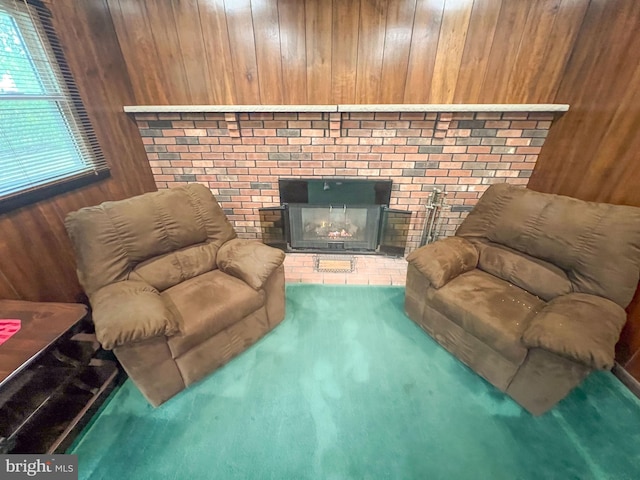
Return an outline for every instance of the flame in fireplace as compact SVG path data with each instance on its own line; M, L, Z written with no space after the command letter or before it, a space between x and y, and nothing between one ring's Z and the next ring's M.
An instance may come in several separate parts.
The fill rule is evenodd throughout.
M350 222L348 218L343 222L332 222L326 219L324 219L318 222L310 222L305 225L305 231L309 233L312 232L319 238L329 238L333 239L338 238L353 238L357 233L360 227Z

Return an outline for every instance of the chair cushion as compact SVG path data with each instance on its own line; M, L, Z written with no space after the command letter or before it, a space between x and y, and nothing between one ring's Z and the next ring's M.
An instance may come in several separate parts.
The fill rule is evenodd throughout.
M166 306L159 292L154 288L143 282L132 280L128 280L108 285L93 293L91 297L92 317L95 327L96 337L104 349L109 350L121 345L138 342L155 337L175 334L179 328L178 323L173 314Z
M527 355L527 349L520 340L530 321L545 304L542 300L520 288L485 272L476 269L460 275L439 289L428 289L427 294L427 303L475 337L482 341L515 364L520 364Z
M129 275L129 279L139 279L161 291L165 290L182 282L212 270L216 267L216 255L219 248L218 244L211 242L186 247L148 260L137 265Z
M449 237L424 246L414 251L407 257L407 261L418 269L429 281L434 288L440 288L445 285L449 281L462 273L475 269L478 262L478 252L476 248L472 243L461 237Z
M638 284L640 268L640 208L602 203L587 202L565 196L541 193L507 184L498 184L490 186L455 234L464 237L481 237L554 264L566 272L572 284L572 291L602 296L626 307L631 300Z
M546 301L571 292L572 288L571 282L564 271L558 267L550 263L491 242L472 239L479 253L478 268L508 282L516 285Z
M610 369L614 366L615 345L627 318L625 310L615 303L604 298L582 293L573 293L555 299L547 304L531 322L523 336L523 342L530 347L540 347L595 369Z
M242 280L256 290L261 289L268 277L284 262L285 256L284 252L275 248L266 245L258 241L239 239L234 239L225 243L220 249L216 261L218 266L222 271Z
M262 307L264 303L264 292L254 290L244 282L219 270L213 270L183 282L166 290L161 294L170 308L174 311L180 322L180 333L168 338L168 343L174 358L178 357L204 341Z
M86 207L68 215L64 222L75 249L79 280L88 294L107 284L128 279L132 269L142 262L190 246L206 243L218 246L237 236L235 231L209 189L201 184L190 184L185 186L153 192L122 200L105 202L97 206Z

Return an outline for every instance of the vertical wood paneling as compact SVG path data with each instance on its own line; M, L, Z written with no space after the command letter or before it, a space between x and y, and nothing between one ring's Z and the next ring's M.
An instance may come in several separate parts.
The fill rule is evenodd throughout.
M498 20L503 0L475 0L472 11L462 59L458 74L454 99L454 103L475 103L480 96L489 61L489 54L493 43Z
M307 70L305 18L305 2L297 0L277 0L280 23L280 30L283 85L283 98L285 104L307 104L307 92L306 88Z
M191 102L193 101L190 90L186 72L190 71L185 66L174 17L172 6L171 2L149 2L140 6L139 14L144 14L149 25L149 31L155 50L159 50L163 54L155 56L162 74L163 82L170 86L168 90L170 97L167 101L171 101L176 92L183 92L183 96Z
M510 99L507 94L510 78L522 38L530 6L533 2L517 2L505 0L502 4L494 37L489 55L489 61L480 93L479 103L517 103L518 100Z
M529 11L516 58L511 71L507 85L507 98L522 99L527 98L531 80L536 77L537 70L542 67L556 16L561 0L550 0L543 2L532 2ZM542 81L552 80L551 78Z
M616 360L620 363L640 382L640 283L631 304L627 307L629 321L625 325L621 334L621 340L616 347Z
M636 380L640 381L640 348L631 358L624 366L624 367Z
M501 0L340 0L201 0L162 2L147 0L108 0L114 7L114 21L137 99L140 104L237 103L242 104L305 103L515 103L552 102L555 96L589 0L550 0L543 2L509 2Z
M333 7L332 0L327 0L321 4L315 0L306 0L305 4L306 28L306 50L307 72L314 72L313 76L307 73L307 99L305 103L316 104L332 104L332 92L331 88L332 68L331 62L332 54L332 15Z
M171 77L178 78L179 74L163 72L162 63L159 58L157 48L149 21L145 2L133 2L129 0L108 0L109 9L113 23L116 29L120 46L137 100L141 103L169 104L175 102L179 99L184 97L184 92L176 90L166 79ZM177 61L173 68L180 68ZM144 71L140 70L142 65L144 65ZM162 56L168 54L163 51ZM138 74L131 75L131 71Z
M40 300L72 300L79 291L73 271L72 256L62 222L68 211L109 199L121 198L154 189L145 155L136 127L122 111L123 104L234 104L287 103L426 103L431 102L500 103L558 102L571 104L571 110L559 120L550 133L530 183L533 188L594 200L640 205L639 135L640 113L640 2L632 0L553 0L537 2L502 0L304 0L186 0L171 2L144 0L96 0L89 2L59 0L49 3L69 61L112 170L111 179L0 217L0 297ZM621 350L640 379L640 301L636 300L629 309L631 322L624 332Z
M67 61L111 171L111 179L57 197L53 204L63 216L69 211L66 207L71 206L75 209L107 200L124 198L156 189L135 122L122 111L122 106L135 99L110 16L107 2L103 0L85 3L79 3L72 0L58 0L51 5L53 22Z
M233 68L237 100L241 103L250 104L261 104L256 55L255 41L253 31L253 23L250 0L225 0L225 11L229 37L231 61Z
M409 62L409 56L411 48L412 30L408 26L413 26L415 13L416 0L403 0L395 2L391 2L388 6L387 20L384 44L383 61L379 84L379 96L376 103L403 103L404 90Z
M637 133L640 120L640 40L637 32L640 21L640 3L630 0L618 0L609 2L593 1L589 5L559 86L556 102L571 103L571 108L551 130L529 184L534 189L573 196L584 199L640 206L640 171L637 152L640 148L640 138ZM640 380L640 299L638 292L628 309L629 319L617 348L617 358L636 379Z
M573 0L562 0L553 22L553 27L550 33L545 53L535 75L528 81L528 93L525 97L537 102L542 102L549 98L555 98L568 60L589 4L585 2L577 2Z
M229 104L242 103L237 97L235 86L235 75L231 58L231 50L224 6L224 0L199 0L200 27L203 35L204 47L206 54L207 70L210 82L210 97L206 103L217 104Z
M633 300L627 309L629 319L621 334L621 339L616 348L616 360L623 365L626 370L637 380L640 382L640 285L639 285Z
M497 0L304 0L254 0L252 12L250 0L193 0L176 4L173 21L158 2L147 0L108 0L137 103L210 103L324 103L518 103L555 102L571 104L571 109L552 129L530 183L533 188L591 199L640 205L640 170L634 151L640 151L639 137L636 132L640 119L638 98L640 36L636 35L640 22L640 2L629 0L552 0L537 2ZM640 306L630 314L640 323ZM640 327L624 335L635 340Z
M267 0L251 0L254 34L256 45L256 53L258 72L260 79L260 91L261 103L268 104L281 104L283 100L283 83L281 50L280 29L277 3Z
M377 103L379 96L380 74L382 68L385 38L386 21L387 13L387 0L362 0L360 7L360 18L358 44L358 52L355 103Z
M595 198L599 200L614 203L623 203L640 206L640 160L637 152L640 152L640 136L637 131L640 124L640 105L637 88L640 88L640 62L637 62L633 73L627 87L621 89L619 97L619 104L604 132L589 167L585 172L575 191L576 196L586 198ZM615 160L633 157L636 161L621 162ZM627 78L627 72L621 72L621 79ZM631 48L640 48L640 44L633 42L637 44Z
M3 238L2 242L6 250L35 254L33 257L21 257L19 262L13 262L14 256L4 256L0 261L1 268L8 276L22 297L32 297L36 295L44 301L53 301L54 299L68 296L68 287L77 283L73 269L62 267L61 263L73 264L73 259L68 255L60 254L65 251L70 251L62 220L51 203L45 203L25 209L21 212L7 215L2 221ZM43 232L39 235L34 235L34 232ZM38 254L38 252L47 252L50 254Z
M38 301L76 301L81 291L76 277L74 258L63 222L68 212L104 201L124 198L156 189L136 125L122 110L122 105L135 101L106 1L76 2L69 0L59 0L46 6L52 11L54 27L58 34L68 65L74 77L99 141L111 170L111 178L0 216L0 297Z
M572 105L571 111L561 119L550 134L549 141L553 148L546 146L530 182L537 189L562 193L591 200L608 201L604 187L606 178L602 175L611 175L613 169L630 169L635 162L634 153L628 150L629 144L619 142L627 133L611 123L618 112L618 121L624 118L634 123L636 113L640 108L640 99L634 94L623 105L622 100L629 90L638 91L639 86L633 84L640 54L640 37L635 33L640 17L640 3L619 1L610 3L594 2L590 5L556 98L558 102L566 102ZM618 189L626 196L636 195L636 188L625 184ZM581 172L579 180L575 175L576 170ZM556 158L562 158L562 163L557 163ZM615 160L612 154L618 154Z
M434 79L431 85L430 103L452 103L454 98L455 90L463 54L473 4L473 0L447 0L441 26L433 74Z
M342 0L334 2L332 37L332 76L331 81L334 101L330 103L355 103L356 85L356 72L358 48L360 4L359 0Z
M199 19L200 19L198 0L171 0L173 11L173 18L178 36L179 46L182 53L182 64L185 68L191 102L195 104L207 104L209 97L209 75L208 62L212 59L207 55Z
M444 8L444 0L436 0L432 1L418 0L416 6L416 10L414 18L411 47L404 94L404 103L430 103L431 86L433 82L433 73Z

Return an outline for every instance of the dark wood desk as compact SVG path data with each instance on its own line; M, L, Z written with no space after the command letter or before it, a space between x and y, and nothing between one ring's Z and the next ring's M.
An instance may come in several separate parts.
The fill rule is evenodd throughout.
M14 300L0 300L0 318L13 318L22 320L21 329L8 340L0 346L0 388L7 382L34 361L48 348L58 340L75 325L87 316L88 310L86 306L81 304L26 302Z
M87 307L81 304L27 302L11 300L0 300L0 318L16 318L22 321L20 330L0 346L0 453L46 453L63 452L71 442L74 436L87 421L114 386L118 372L117 363L109 358L100 359L100 350L89 320Z

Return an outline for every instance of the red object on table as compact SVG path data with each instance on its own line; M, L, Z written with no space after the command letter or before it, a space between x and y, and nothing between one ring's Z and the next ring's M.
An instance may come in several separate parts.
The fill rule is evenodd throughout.
M20 330L21 326L21 319L0 319L0 346L12 336Z

